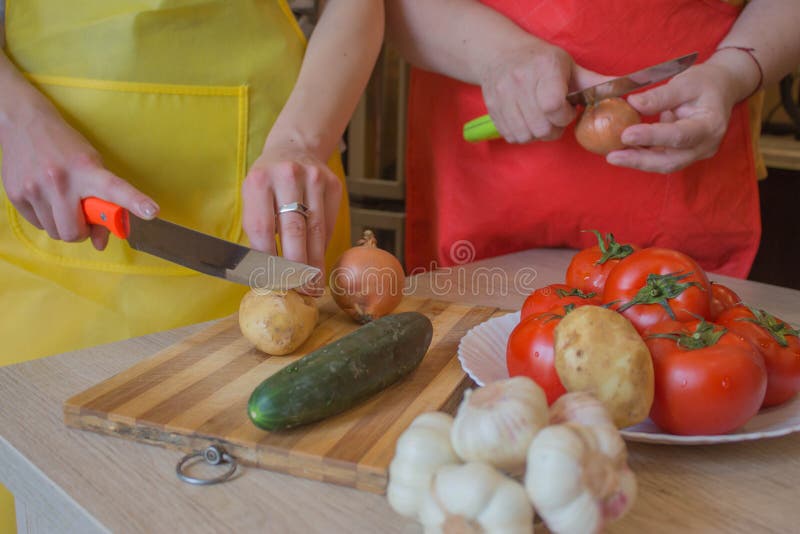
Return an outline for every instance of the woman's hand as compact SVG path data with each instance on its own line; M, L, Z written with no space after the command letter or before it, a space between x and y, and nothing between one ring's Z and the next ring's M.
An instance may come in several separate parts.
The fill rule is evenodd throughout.
M667 84L647 91L629 96L627 101L643 115L660 115L660 122L630 126L622 134L623 143L638 147L612 152L607 155L607 161L611 164L653 172L668 173L677 171L696 161L712 157L716 152L726 132L733 106L752 92L758 83L758 71L751 59L738 50L722 50L704 64L692 67L674 78Z
M104 168L99 154L82 136L65 122L45 98L30 88L30 93L16 101L14 110L4 111L0 136L3 153L2 164L2 179L8 198L22 216L35 226L46 231L52 238L70 242L80 242L90 236L95 249L104 250L108 240L108 230L99 226L87 226L81 207L81 199L94 196L113 202L146 219L154 218L159 209L155 202L125 181Z
M562 49L526 35L526 45L509 51L500 52L485 68L481 77L481 84L485 103L499 133L510 143L524 143L536 140L554 140L560 138L565 128L575 119L576 109L565 99L569 92L589 87L612 78L604 76L575 64L570 55Z
M267 147L253 165L243 184L243 226L253 247L273 255L277 253L275 234L279 234L283 256L290 260L312 265L324 271L326 247L333 233L341 199L343 187L338 177L329 169L325 163L307 151L290 147ZM307 218L296 212L277 214L279 207L299 201L309 208Z
M553 140L560 137L564 129L575 117L575 109L565 100L574 64L571 57L562 49L536 40L526 46L499 54L495 60L490 62L480 78L484 100L498 132L510 143L524 143L534 140Z

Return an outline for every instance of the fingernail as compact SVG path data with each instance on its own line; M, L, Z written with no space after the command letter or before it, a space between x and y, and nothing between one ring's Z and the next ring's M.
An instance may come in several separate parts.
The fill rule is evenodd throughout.
M158 206L151 201L144 201L139 204L139 211L143 218L148 219L152 219L158 211Z
M606 160L608 163L618 165L624 163L625 158L624 155L618 152L611 152L606 156Z

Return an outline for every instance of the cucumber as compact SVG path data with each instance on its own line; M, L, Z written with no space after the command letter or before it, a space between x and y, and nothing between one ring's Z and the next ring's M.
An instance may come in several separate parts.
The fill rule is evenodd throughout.
M251 394L248 404L248 414L254 425L266 430L281 430L320 420L346 410L368 397L384 389L409 373L419 365L431 342L433 329L430 319L418 312L404 312L383 317L364 325L353 332L293 362L262 382Z

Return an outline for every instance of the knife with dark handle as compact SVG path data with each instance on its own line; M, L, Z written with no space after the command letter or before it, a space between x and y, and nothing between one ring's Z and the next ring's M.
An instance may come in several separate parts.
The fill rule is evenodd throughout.
M128 240L131 247L199 272L248 286L255 289L284 290L302 287L313 287L319 280L321 273L317 268L291 261L208 235L162 219L144 220L130 213L125 208L93 196L82 200L82 208L88 224L104 226L117 237Z
M685 70L696 61L698 53L694 52L635 72L630 74L609 80L582 90L569 93L565 99L572 105L588 105L603 99L622 96L633 91L665 80ZM463 128L463 137L466 141L475 142L501 138L490 116L488 114L467 122Z

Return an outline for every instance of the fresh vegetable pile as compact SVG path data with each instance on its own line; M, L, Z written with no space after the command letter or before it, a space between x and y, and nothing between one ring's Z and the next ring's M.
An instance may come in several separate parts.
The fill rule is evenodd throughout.
M682 252L660 248L642 248L618 243L611 234L604 236L595 231L599 244L576 253L566 271L566 284L555 284L534 290L522 306L520 322L509 336L506 359L509 376L528 376L543 388L550 405L567 392L587 390L603 402L619 428L643 421L648 416L666 432L685 435L713 435L735 431L764 407L775 406L792 399L800 390L800 332L766 311L748 307L729 287L709 281L701 266Z

